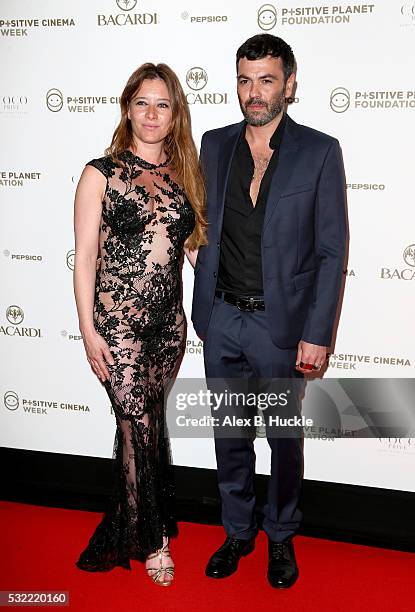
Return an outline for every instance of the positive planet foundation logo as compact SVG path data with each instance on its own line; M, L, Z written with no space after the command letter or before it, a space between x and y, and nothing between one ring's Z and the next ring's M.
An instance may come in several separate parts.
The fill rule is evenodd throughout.
M332 110L337 113L344 113L350 108L361 110L373 110L377 109L390 110L415 108L415 90L374 90L366 91L362 90L351 92L344 87L337 87L331 91L329 104Z
M5 171L0 171L0 187L23 187L26 183L31 182L39 181L41 177L41 173L39 172L28 171L14 170L9 170Z
M264 4L258 9L257 20L258 25L262 30L266 31L270 30L274 28L277 22L277 11L274 5L270 4Z
M349 108L350 104L350 94L347 88L339 87L334 89L331 93L330 98L330 106L333 111L337 113L343 113Z
M347 24L351 23L352 18L365 17L374 13L375 4L321 5L295 6L289 5L282 6L278 5L278 17L277 14L277 8L272 4L264 4L258 9L257 16L257 23L260 28L265 31L272 30L278 22L280 26L318 25L339 24Z
M203 343L201 340L197 339L193 340L191 339L187 339L186 344L186 354L197 355L202 355L203 353Z

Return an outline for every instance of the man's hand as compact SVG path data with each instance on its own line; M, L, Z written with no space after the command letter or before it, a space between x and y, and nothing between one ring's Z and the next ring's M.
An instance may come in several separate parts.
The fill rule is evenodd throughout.
M301 340L299 343L296 361L296 369L304 374L311 373L321 369L321 368L325 363L328 357L328 347L312 344Z

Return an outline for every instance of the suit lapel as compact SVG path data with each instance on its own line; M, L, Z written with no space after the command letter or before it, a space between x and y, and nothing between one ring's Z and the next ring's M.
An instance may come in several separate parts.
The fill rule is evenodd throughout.
M239 137L244 125L243 121L236 125L231 135L226 138L223 144L220 148L219 154L218 169L217 192L217 198L218 208L217 212L218 234L219 236L221 232L224 208L224 204L227 184L229 176L231 165Z
M299 145L297 134L297 125L288 115L284 135L280 146L280 150L277 168L275 173L272 178L268 195L263 226L264 230L272 215L277 205L281 195L288 185L298 157Z

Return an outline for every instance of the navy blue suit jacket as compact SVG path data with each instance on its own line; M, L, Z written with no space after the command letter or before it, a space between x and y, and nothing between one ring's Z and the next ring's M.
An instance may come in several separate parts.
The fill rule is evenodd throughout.
M274 343L281 348L293 348L301 340L323 346L330 346L342 279L346 239L346 216L344 171L339 142L328 135L298 124L288 116L277 168L272 179L266 205L261 244L264 297L270 335ZM196 333L204 339L212 309L217 279L225 196L231 163L244 122L206 132L202 138L201 159L205 174L207 194L208 238L209 244L200 248L195 267L192 320Z

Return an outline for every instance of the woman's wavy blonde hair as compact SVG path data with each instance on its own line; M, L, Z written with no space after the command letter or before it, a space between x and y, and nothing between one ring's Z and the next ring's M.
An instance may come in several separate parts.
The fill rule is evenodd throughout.
M114 162L121 167L125 164L119 159L120 153L130 148L133 143L133 136L131 122L128 118L128 108L131 101L136 95L144 80L162 79L166 84L170 96L172 111L172 121L171 128L164 142L164 149L168 160L175 174L175 178L184 191L195 213L195 227L193 232L186 241L186 245L190 250L194 250L203 245L207 244L206 198L204 180L196 149L191 132L191 119L187 101L179 80L171 68L163 63L156 64L150 63L145 63L135 70L128 80L120 98L121 120L114 132L110 146L105 151L106 155L110 155Z

